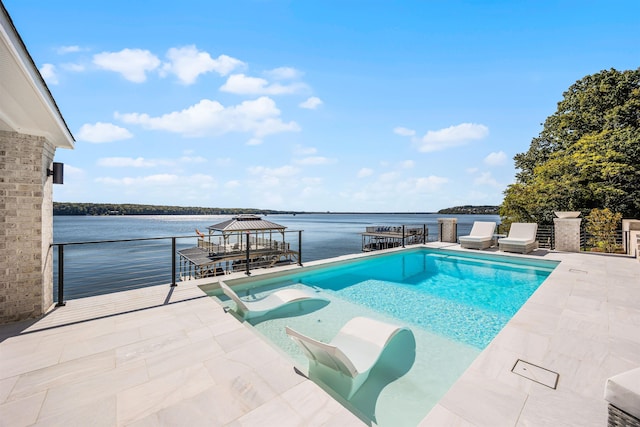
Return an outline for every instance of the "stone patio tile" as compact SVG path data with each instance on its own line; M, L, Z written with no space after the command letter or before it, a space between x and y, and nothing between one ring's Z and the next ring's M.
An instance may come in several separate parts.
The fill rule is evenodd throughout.
M117 418L119 423L126 424L143 418L166 407L198 394L215 384L202 364L185 367L177 366L175 371L149 380L117 392Z
M118 366L128 362L140 360L177 349L181 348L191 343L191 341L183 330L178 330L165 334L146 339L142 339L126 345L121 346L115 349L116 361Z
M34 426L38 427L51 426L72 426L111 427L117 425L116 416L116 400L115 396L108 396L99 401L93 402L87 405L69 408L69 410L63 413L51 417L38 419Z
M216 385L199 394L176 403L153 414L160 426L208 426L221 426L226 425L246 413L248 409L244 406L242 402L229 398L228 394L225 388Z
M285 400L280 397L275 398L251 411L228 425L231 426L256 426L261 425L268 426L289 427L306 426L305 420L290 406L289 406Z
M9 400L20 398L52 388L85 380L90 377L115 368L115 358L113 350L93 355L88 357L77 359L53 365L26 373L20 375L9 397Z
M221 347L214 339L202 340L194 343L189 341L180 346L173 349L146 355L145 358L147 369L150 377L153 378L166 374L181 368L203 363L223 354Z
M15 385L19 378L19 376L15 376L0 380L0 405L4 403L13 389Z
M274 398L276 394L270 384L265 381L259 373L244 363L236 361L229 357L221 356L205 362L206 367L216 384L224 388L229 398L242 403L247 410L252 410Z
M147 371L143 361L130 363L124 366L115 368L76 382L50 388L47 393L40 415L42 419L62 414L67 411L73 411L75 407L93 404L115 395L121 391L148 381Z
M260 369L258 370L259 374L265 382L267 382L274 391L279 394L283 393L301 383L307 381L304 377L294 372L293 363L288 360L281 357L279 357L261 365Z
M0 363L1 367L0 372L0 379L3 379L26 373L32 371L44 368L57 364L61 356L61 348L58 348L51 351L33 351L27 352L19 356L15 354L9 357L0 356Z
M93 336L87 339L73 342L68 342L64 347L60 360L62 362L88 356L106 351L111 350L134 343L141 339L138 330L126 330L113 332L102 335Z
M477 426L465 420L459 416L453 413L438 403L420 423L417 427L431 427L435 426L442 427L475 427Z
M328 395L317 385L311 381L303 379L303 381L281 394L281 396L302 418L307 426L338 425L363 425L364 423L357 417L344 409L342 405ZM330 424L337 421L339 417L342 423L338 424Z
M227 353L239 348L254 345L258 346L264 343L256 336L254 332L245 327L241 327L240 329L234 329L224 334L216 335L216 340Z
M551 348L556 352L564 354L579 360L591 360L598 364L603 362L609 351L609 344L598 337L590 338L590 332L587 331L583 334L577 331L559 330L551 339Z
M46 392L41 392L23 398L10 401L0 405L0 426L14 427L31 426L36 420L46 394Z
M587 399L568 391L552 390L543 386L538 386L532 392L523 409L516 427L601 427L607 425L606 406L604 399Z
M509 324L499 333L499 339L494 341L494 345L498 348L506 350L513 353L519 354L521 359L529 361L541 360L548 349L551 338L534 332L530 332L525 329Z
M451 388L439 403L448 410L454 413L459 417L468 421L477 426L514 426L527 399L527 393L499 383L473 371L468 370Z

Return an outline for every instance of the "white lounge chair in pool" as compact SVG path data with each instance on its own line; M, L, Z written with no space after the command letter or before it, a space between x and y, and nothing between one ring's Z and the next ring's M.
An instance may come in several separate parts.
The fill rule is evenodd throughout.
M222 279L219 283L222 290L236 305L236 313L246 319L259 317L267 314L286 305L307 300L312 300L329 301L329 300L316 294L305 291L301 289L287 289L279 290L262 298L252 301L242 300Z
M469 235L464 236L460 236L459 240L462 248L475 249L485 249L492 246L494 237L493 236L496 226L496 222L475 221Z
M530 252L538 248L538 242L536 241L537 223L512 223L509 232L508 237L497 240L501 251L522 253L525 254Z
M395 337L404 334L408 340L402 341L400 346L394 347L394 354L389 356L397 365L402 365L402 360L410 359L410 366L415 358L415 340L410 329L405 328L364 317L355 317L344 325L330 343L324 343L304 335L286 326L286 332L300 347L309 360L309 377L313 380L319 380L347 399L351 398L363 384L389 344Z

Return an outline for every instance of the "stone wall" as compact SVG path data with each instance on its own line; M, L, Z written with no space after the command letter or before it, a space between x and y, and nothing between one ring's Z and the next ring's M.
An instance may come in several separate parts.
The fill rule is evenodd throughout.
M55 148L42 137L10 132L0 131L0 324L41 316L52 306L52 260L50 247L53 237L52 210L52 180L47 178L47 170L52 164Z
M439 241L444 242L457 243L457 218L438 218L439 230Z
M580 252L580 230L581 218L554 218L555 250L569 252Z

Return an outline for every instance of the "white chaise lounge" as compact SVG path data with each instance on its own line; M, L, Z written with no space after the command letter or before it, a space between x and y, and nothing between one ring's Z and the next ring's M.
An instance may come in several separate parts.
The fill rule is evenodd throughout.
M496 222L475 221L469 235L464 236L460 236L459 240L462 248L473 249L479 249L479 250L488 248L492 246L494 237L493 238L496 226Z
M301 289L287 289L279 290L263 298L252 301L243 300L223 281L218 281L222 291L236 304L236 313L246 319L259 317L267 314L286 305L307 300L316 300L329 302L329 300L316 294L305 291Z
M387 347L394 338L404 336L405 340L399 340L399 345L391 349L394 353L390 357L396 364L401 365L403 360L410 358L411 365L415 357L415 340L410 329L401 327L365 317L355 317L345 324L331 341L327 344L306 336L286 326L286 332L300 347L309 360L309 379L318 380L328 386L342 396L348 399L354 395L365 381Z
M608 409L609 416L608 423L609 426L640 426L640 368L636 368L611 377L607 380L605 388L605 399L609 402Z
M538 248L538 242L536 241L537 223L512 223L509 232L508 237L497 240L498 241L500 251L521 253L526 254Z

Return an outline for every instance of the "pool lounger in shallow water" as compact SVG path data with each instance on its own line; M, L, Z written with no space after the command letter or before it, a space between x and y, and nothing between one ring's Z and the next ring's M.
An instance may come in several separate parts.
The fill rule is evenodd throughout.
M313 300L330 301L316 294L305 291L301 289L287 289L279 290L263 298L252 301L248 301L241 299L224 281L218 281L222 290L236 305L236 312L245 319L255 318L265 315L286 305L307 300Z
M398 367L402 365L401 360L408 359L412 364L415 359L415 340L411 331L407 328L401 327L365 317L355 317L345 324L329 344L321 342L306 336L286 326L286 332L301 348L309 360L309 378L313 380L319 380L344 397L349 399L355 394L365 381L384 353L392 363ZM389 344L401 337L405 338L398 340L393 347ZM403 371L398 377L407 371Z

